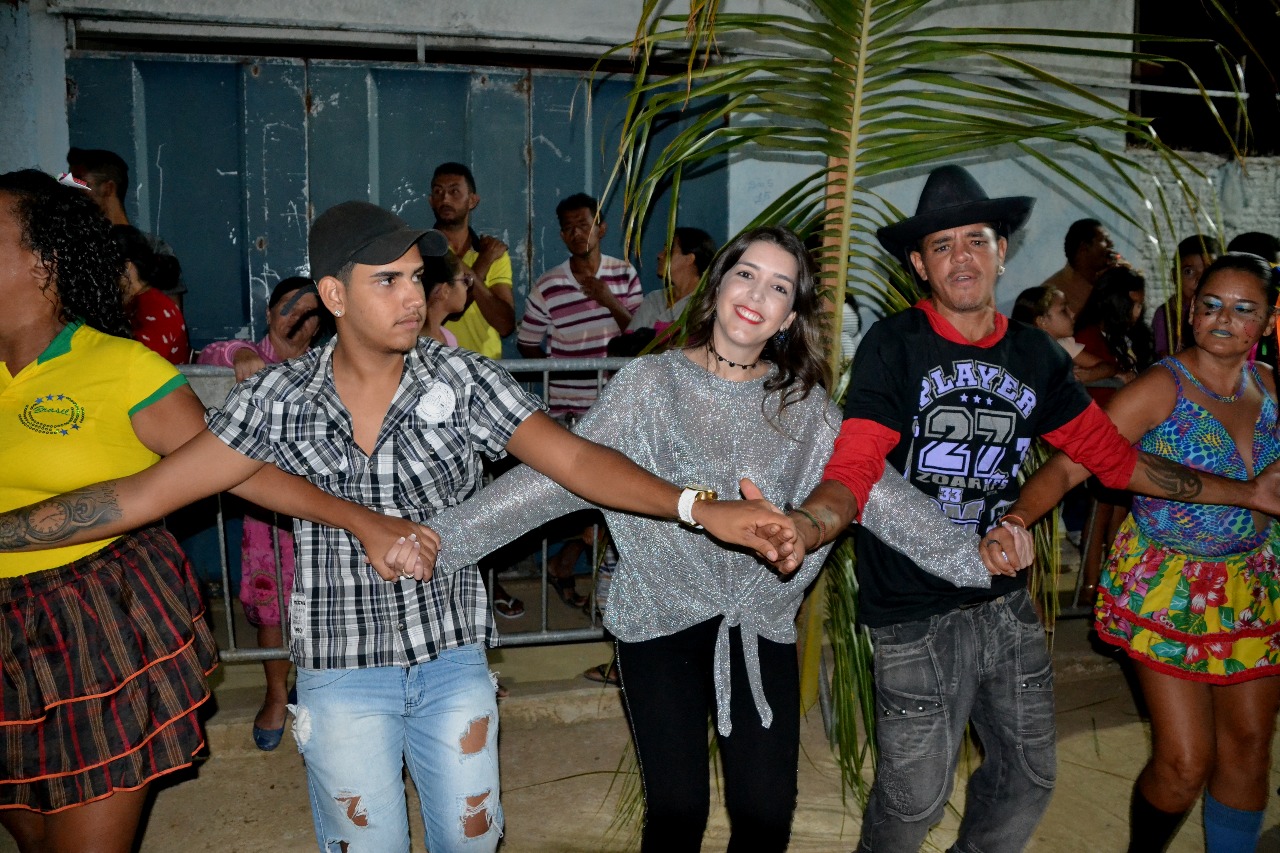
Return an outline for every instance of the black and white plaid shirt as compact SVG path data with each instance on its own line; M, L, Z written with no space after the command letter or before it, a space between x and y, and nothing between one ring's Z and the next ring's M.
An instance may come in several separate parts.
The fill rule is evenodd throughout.
M389 515L426 522L435 511L457 503L474 493L482 481L481 454L497 458L520 423L542 405L495 363L466 350L446 348L425 338L406 358L404 374L369 457L355 443L350 415L339 400L331 370L334 343L294 360L265 369L233 389L222 409L211 412L208 428L234 450L306 478L325 491ZM297 569L290 601L291 653L296 664L309 668L356 668L416 664L434 659L442 650L495 638L479 570L472 566L448 576L437 574L428 583L383 581L365 562L358 540L345 531L299 520L295 522Z

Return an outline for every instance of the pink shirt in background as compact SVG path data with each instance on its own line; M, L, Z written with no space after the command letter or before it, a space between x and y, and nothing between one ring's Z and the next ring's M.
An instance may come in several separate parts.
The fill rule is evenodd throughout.
M209 344L200 352L197 363L216 366L233 367L236 353L245 349L253 350L267 365L279 363L282 359L277 355L268 335L256 343L245 340L231 340L214 342Z

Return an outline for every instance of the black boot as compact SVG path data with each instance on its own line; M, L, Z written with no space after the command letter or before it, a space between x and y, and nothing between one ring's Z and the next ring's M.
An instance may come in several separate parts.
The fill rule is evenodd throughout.
M1162 853L1170 840L1176 833L1188 811L1173 813L1166 812L1152 805L1141 792L1139 786L1135 784L1131 804L1129 853Z

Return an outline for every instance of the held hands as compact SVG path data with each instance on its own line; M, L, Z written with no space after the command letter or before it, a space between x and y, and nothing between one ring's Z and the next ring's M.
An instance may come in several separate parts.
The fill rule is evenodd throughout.
M431 579L439 546L439 536L434 530L406 519L371 513L373 517L357 535L365 551L365 559L383 580L392 582L411 577L419 582ZM369 554L385 554L381 560L371 560Z
M1015 576L1018 571L1031 565L1034 560L1035 552L1034 539L1026 527L1007 521L1003 521L981 537L979 545L979 556L991 575Z
M765 499L759 489L747 478L739 481L744 501L697 501L693 507L694 519L716 539L752 549L765 561L784 573L794 572L803 556L803 545L800 545L800 558L793 557L798 538L794 521Z

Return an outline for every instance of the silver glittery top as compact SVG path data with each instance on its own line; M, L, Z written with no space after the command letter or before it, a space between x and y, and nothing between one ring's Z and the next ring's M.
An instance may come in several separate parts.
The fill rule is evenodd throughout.
M709 487L725 497L738 495L738 478L749 477L773 503L800 503L819 482L841 423L839 410L818 387L804 400L778 411L778 392L764 395L764 378L734 382L710 373L677 351L634 359L605 386L596 404L577 425L576 433L617 450L669 482ZM717 729L729 735L729 627L740 625L747 672L755 704L765 727L773 718L761 685L757 637L788 643L796 641L795 617L805 590L822 566L828 547L810 554L795 575L784 579L750 554L720 546L708 536L671 520L605 510L607 524L620 556L606 606L605 625L620 641L637 642L670 634L723 615L715 653ZM592 506L533 470L520 465L465 502L435 515L429 522L442 538L436 571L456 570L552 519ZM946 520L934 504L890 469L871 493L862 523L926 568L960 585L989 586L989 575L978 559L975 536Z

